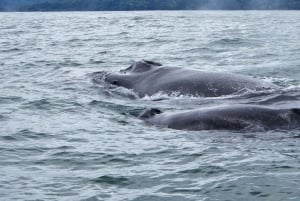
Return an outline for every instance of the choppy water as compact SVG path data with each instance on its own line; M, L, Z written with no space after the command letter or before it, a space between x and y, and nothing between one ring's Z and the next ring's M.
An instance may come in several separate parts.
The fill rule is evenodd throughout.
M176 200L180 201L205 200L300 200L300 132L296 130L287 132L277 131L248 133L242 132L208 131L192 132L153 127L146 125L136 117L145 107L158 107L167 111L210 106L222 104L249 103L282 107L300 107L300 12L254 12L185 12L175 11L171 12L95 12L73 13L0 13L0 196L2 200L122 200L147 201ZM231 72L253 76L279 84L285 89L281 95L259 94L240 97L205 98L185 97L165 97L161 95L139 99L131 92L122 88L108 89L92 83L88 74L100 70L115 71L130 65L132 61L142 59L154 60L165 64L211 71ZM152 101L162 97L162 101Z

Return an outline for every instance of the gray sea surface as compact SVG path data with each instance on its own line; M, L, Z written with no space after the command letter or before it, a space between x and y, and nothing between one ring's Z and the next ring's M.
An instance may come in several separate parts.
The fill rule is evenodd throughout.
M243 132L221 131L180 131L147 125L137 117L146 107L156 107L166 111L179 111L188 109L233 104L254 104L275 107L300 107L300 12L296 11L151 11L145 12L92 12L0 13L0 200L63 200L148 201L273 200L300 200L300 130ZM281 94L264 93L236 95L216 98L193 97L159 94L139 99L133 91L94 84L91 80L90 74L97 71L118 71L141 59L153 60L168 65L210 71L229 72L252 76L280 85L284 89Z

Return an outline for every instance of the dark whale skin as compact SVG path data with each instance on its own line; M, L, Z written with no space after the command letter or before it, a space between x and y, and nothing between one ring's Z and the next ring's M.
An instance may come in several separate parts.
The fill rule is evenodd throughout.
M246 90L258 91L272 89L278 89L279 87L271 83L247 76L230 73L216 72L208 72L189 69L178 67L163 66L161 64L149 61L139 61L128 68L117 72L97 72L93 74L93 79L96 83L103 82L117 86L121 86L135 91L140 97L149 96L161 92L161 93L170 94L175 93L179 95L183 95L207 97L215 97L234 94Z
M241 130L245 129L262 130L274 130L278 129L287 130L300 128L300 108L286 109L277 109L253 105L231 105L229 106L221 106L203 109L197 109L174 113L163 113L157 109L146 110L141 116L142 119L149 124L164 127L180 130L192 130L196 131L205 130Z

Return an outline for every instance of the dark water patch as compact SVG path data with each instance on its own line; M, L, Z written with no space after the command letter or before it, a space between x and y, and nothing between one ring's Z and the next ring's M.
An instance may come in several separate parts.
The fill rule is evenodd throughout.
M92 196L88 198L84 199L81 199L81 201L104 201L102 200L107 199L111 197L109 194L102 194L98 196Z
M82 39L82 42L86 43L87 42L96 42L100 40L96 37L97 38L90 38Z
M185 194L189 193L188 194L192 193L192 194L196 193L200 193L203 192L203 189L194 189L190 188L192 189L186 188L179 188L169 191L172 193L181 193Z
M68 139L68 142L73 143L79 142L82 143L87 143L90 141L88 139L82 138L73 137L72 139Z
M97 54L102 55L111 53L113 51L106 50L108 51L101 51L97 52Z
M219 39L209 43L211 44L210 45L216 46L223 45L221 46L225 45L223 46L234 45L240 45L245 43L244 39L240 38L222 38L224 39Z
M300 134L295 134L290 136L292 136L292 138L300 139L298 138L300 138Z
M82 160L78 160L70 158L52 158L48 159L45 159L33 161L33 164L37 165L50 166L54 166L58 168L65 169L69 169L78 170L78 168L81 169L89 169L91 165Z
M11 53L23 51L21 49L17 48L10 48L12 49L8 49L0 50L0 52L5 53Z
M124 126L128 125L131 123L129 121L121 120L116 120L117 123Z
M145 158L154 158L156 156L166 157L172 155L172 154L175 155L177 154L173 151L175 150L168 149L156 150L155 148L155 150L151 152L152 151L143 152L145 153L135 154L122 154L123 157L128 158L134 158L135 160L139 160Z
M261 194L264 192L256 191L252 191L248 193L252 196L259 197L264 197L265 198L270 196L267 194Z
M41 25L34 24L30 26L30 29L42 29L44 27Z
M84 107L83 105L77 102L75 102L71 100L70 101L66 100L57 100L45 98L43 99L32 101L22 104L21 108L23 109L34 110L41 110L48 111L52 113L60 112L65 111L63 112L68 112L72 113L77 112Z
M293 169L293 167L292 166L284 165L278 165L280 166L276 165L272 165L274 166L271 168L280 169Z
M61 45L59 41L53 41L48 45L53 48L57 47Z
M4 25L4 26L0 28L1 29L5 29L3 30L7 29L6 30L18 28L17 27L16 25Z
M12 136L1 136L1 140L2 139L6 141L15 141L18 139Z
M171 41L173 40L159 38L155 38L151 40L149 40L149 43L154 43L152 44L153 46L155 42L157 44L162 45L167 43L168 44L174 41Z
M288 158L294 159L292 160L299 159L300 157L300 149L297 148L298 144L296 143L294 144L289 144L289 147L293 147L291 148L286 150L282 150L278 151L279 154ZM299 163L300 165L300 160Z
M259 194L259 196L257 197L264 198L270 197L270 194Z
M53 109L53 105L50 101L49 99L39 99L41 100L32 101L28 102L24 104L23 103L23 108L26 109L30 109L37 110L35 109L42 110L49 110Z
M202 174L207 176L214 175L227 172L227 170L218 166L202 166L197 168L185 170L177 172L180 174L186 174L191 175L198 174Z
M55 137L49 134L38 132L36 132L26 129L23 130L21 130L11 135L3 136L0 137L4 140L15 141L37 140L48 139Z
M137 154L111 154L100 152L78 152L72 149L65 149L57 151L54 147L47 152L53 152L49 156L49 160L43 159L35 162L38 164L49 165L54 165L60 167L64 167L69 164L68 168L74 170L95 170L100 169L106 166L123 167L123 168L136 166L144 164L144 158L154 158L157 156L163 156L162 152L145 153ZM139 178L131 179L137 186L139 182ZM154 181L150 179L144 179L145 183L147 181L151 183ZM131 187L134 188L134 186Z
M99 64L106 63L104 61L100 60L91 59L90 58L89 63L94 64Z
M115 176L103 175L105 176L101 176L97 178L91 180L91 182L93 182L104 185L122 186L126 186L131 184L131 183L128 178L121 176Z
M64 67L74 67L80 66L84 65L80 63L79 62L66 60L66 61L58 63L59 66Z
M134 21L141 21L147 18L144 17L142 16L136 16L131 19Z
M36 163L46 165L52 165L57 166L61 168L66 167L69 169L76 170L96 170L107 165L110 165L123 167L130 166L133 164L138 164L135 162L131 160L133 159L123 157L118 155L113 155L101 153L85 152L76 152L75 150L71 149L66 149L59 151L55 151L48 160L44 159L37 161L36 162Z
M161 179L163 178L159 177L153 177L146 175L133 175L125 177L123 176L115 176L118 178L123 178L127 179L124 181L127 182L123 185L122 186L126 187L128 190L133 189L145 189L145 190L157 185L158 181L162 181ZM114 184L117 185L119 184Z
M190 199L183 196L171 196L167 195L163 196L153 195L144 195L140 196L132 200L133 201L193 201L193 199Z
M115 163L128 163L132 161L133 162L131 158L129 157L127 156L129 155L122 156L122 154L120 155L116 155L106 154L100 159L103 160L104 163L114 162Z
M123 31L119 33L116 35L120 35L120 36L124 35L128 35L130 33L126 31Z
M33 63L25 63L24 62L23 67L27 69L29 68L33 68L37 67L37 65Z
M77 102L69 101L65 101L67 102L59 103L59 108L63 111L71 113L78 113L80 110L80 112L84 112L83 110L85 107L85 105Z
M105 20L109 19L107 18L109 17L101 16L99 17L98 18L98 19Z
M70 39L66 42L77 42L82 40L78 38L73 38L71 39Z
M73 92L79 89L75 87L65 87L61 89L65 91L71 91Z
M183 42L191 42L196 41L196 38L186 38L181 40Z
M16 139L10 139L12 140L7 140L7 144L9 142L11 146L9 147L11 148L5 147L1 147L0 150L4 157L3 158L7 157L6 158L6 160L2 160L1 162L3 165L6 164L16 164L23 163L25 162L19 159L23 158L41 155L46 153L50 150L52 150L50 148L37 146L31 145L33 146L28 146L28 148L21 147L16 144L12 143L16 141ZM29 160L28 163L33 163L33 160Z
M4 121L9 119L9 117L4 115L0 114L0 121Z
M197 48L193 48L184 50L185 52L196 53L203 53L208 52L208 53L212 51L213 51L213 49L206 47L195 47Z
M254 59L252 60L257 59L262 59L267 58L265 59L277 58L280 56L274 53L263 53L261 54L257 55L259 54L257 54L246 57L244 58L250 59Z
M255 196L261 194L263 192L255 191L251 191L253 192L249 192L249 194Z

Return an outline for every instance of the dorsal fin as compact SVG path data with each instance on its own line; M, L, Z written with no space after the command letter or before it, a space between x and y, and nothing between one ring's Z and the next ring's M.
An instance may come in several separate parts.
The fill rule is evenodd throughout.
M162 66L162 64L157 62L147 60L143 60L143 62L144 62L151 65L158 66Z
M151 109L147 109L139 116L141 119L145 119L155 116L157 114L161 114L162 112L162 111L156 108L149 108Z

